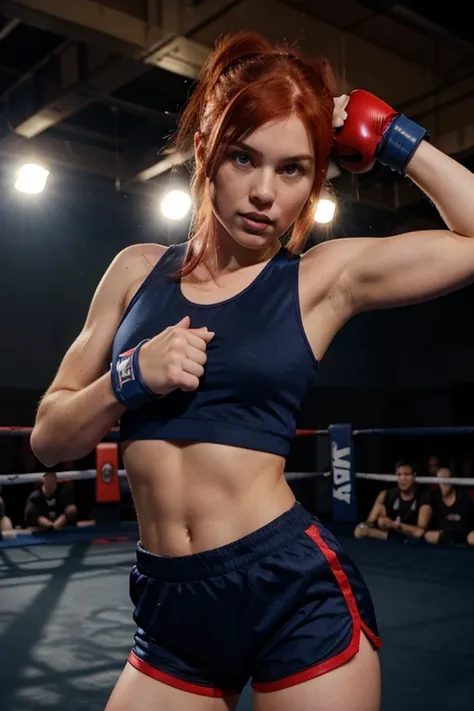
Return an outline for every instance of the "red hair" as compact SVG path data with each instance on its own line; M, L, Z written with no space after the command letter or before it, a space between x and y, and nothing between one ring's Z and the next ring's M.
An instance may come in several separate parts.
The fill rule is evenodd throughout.
M315 206L327 173L333 136L332 121L333 107L332 76L328 63L323 59L306 59L294 48L273 46L262 36L253 32L239 32L222 38L203 66L197 85L182 115L176 138L176 147L185 155L193 151L195 133L199 133L203 149L204 161L198 161L191 181L191 188L195 209L190 230L190 242L187 257L178 275L183 276L191 273L201 261L208 247L215 238L215 221L209 191L209 181L213 178L229 144L244 137L268 122L295 115L302 120L312 140L315 160L315 171L311 194L296 220L287 247L293 253L300 254L313 223Z

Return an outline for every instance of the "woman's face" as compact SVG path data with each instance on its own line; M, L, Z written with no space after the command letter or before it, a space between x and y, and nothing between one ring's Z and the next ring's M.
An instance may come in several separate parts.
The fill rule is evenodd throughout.
M272 246L292 226L310 195L314 174L314 153L310 138L301 120L294 115L286 119L266 124L247 136L245 141L230 145L223 158L211 183L211 197L216 218L225 231L242 247L254 250L265 249Z

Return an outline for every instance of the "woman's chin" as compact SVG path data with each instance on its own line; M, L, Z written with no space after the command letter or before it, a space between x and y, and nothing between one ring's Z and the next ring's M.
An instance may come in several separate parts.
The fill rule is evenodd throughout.
M279 239L278 235L274 230L270 230L263 232L256 232L238 227L239 228L234 228L230 234L233 239L240 247L257 251L270 248L276 245Z

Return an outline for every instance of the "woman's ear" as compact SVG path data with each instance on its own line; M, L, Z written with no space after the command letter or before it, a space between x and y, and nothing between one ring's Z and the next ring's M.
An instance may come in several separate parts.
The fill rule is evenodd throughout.
M194 146L195 152L196 162L203 163L204 161L204 148L202 139L200 133L196 132L194 135Z

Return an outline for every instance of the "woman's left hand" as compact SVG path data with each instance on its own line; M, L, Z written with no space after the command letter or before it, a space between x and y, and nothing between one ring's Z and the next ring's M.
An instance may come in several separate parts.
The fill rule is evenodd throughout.
M342 127L347 117L346 107L349 101L349 96L345 94L334 98L333 120L332 125L333 125L333 129Z

